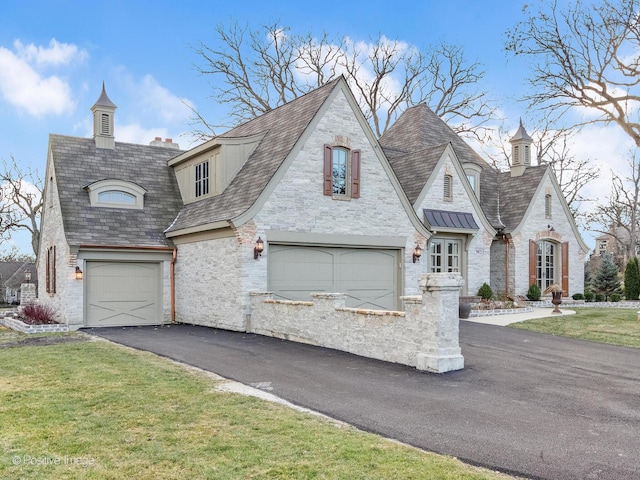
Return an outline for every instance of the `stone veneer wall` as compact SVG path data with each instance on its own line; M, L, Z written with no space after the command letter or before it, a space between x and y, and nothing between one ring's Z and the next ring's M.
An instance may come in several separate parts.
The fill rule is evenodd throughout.
M461 179L450 158L446 158L441 164L440 168L432 173L433 182L421 203L415 208L419 218L423 219L423 209L425 208L472 213L476 222L481 229L470 239L466 235L466 271L464 276L466 281L465 290L467 294L471 295L475 294L484 282L490 283L490 270L491 258L490 253L493 237L486 232ZM452 176L452 199L444 201L444 178L445 172ZM428 264L429 251L426 247L423 253L425 265ZM435 236L452 236L459 239L459 235L443 233ZM479 182L485 181L480 173Z
M64 322L72 329L82 328L83 324L83 311L84 307L83 288L83 281L75 280L75 266L84 267L77 262L77 256L71 253L64 234L61 210L57 192L57 186L50 178L56 178L50 158L47 173L47 182L44 194L43 215L42 222L43 228L41 232L37 266L39 287L38 298L39 303L50 305ZM48 293L46 289L46 264L47 248L56 246L56 293Z
M178 322L243 331L244 323L242 312L242 262L240 257L242 250L238 248L238 239L234 237L222 238L179 245L175 268L176 294L176 318Z
M515 248L516 263L513 273L515 277L515 294L525 295L529 287L529 239L538 240L547 238L558 242L558 258L560 254L560 243L569 241L569 297L575 293L584 293L584 263L587 252L582 252L577 239L565 214L565 210L552 185L551 179L546 176L533 200L527 216L522 223L520 230L514 232L513 241ZM545 196L548 191L552 196L552 218L545 218ZM557 263L558 274L558 283L560 283L561 262ZM550 224L555 230L549 233L548 228Z
M418 369L438 373L462 369L465 363L459 345L458 302L462 279L459 274L428 274L422 277L419 283L422 296L404 297L405 312L354 309L345 307L345 294L325 293L312 294L313 302L289 301L275 301L270 293L253 292L251 296L252 314L247 330L256 333L336 349L371 358L413 366Z
M420 293L417 288L419 276L426 272L426 263L422 261L413 264L412 253L417 242L424 247L425 238L416 231L386 171L345 96L340 92L324 113L274 190L264 204L260 212L254 217L253 234L248 253L250 261L244 273L244 291L264 291L267 286L267 277L269 230L284 232L309 233L312 239L314 234L351 236L355 239L366 237L406 237L402 270L403 280L401 293L408 295ZM336 199L323 194L323 153L325 144L335 144L338 140L350 148L361 150L361 196L356 199ZM259 235L265 242L265 251L258 261L253 260L250 253ZM250 236L243 232L242 236L248 240Z

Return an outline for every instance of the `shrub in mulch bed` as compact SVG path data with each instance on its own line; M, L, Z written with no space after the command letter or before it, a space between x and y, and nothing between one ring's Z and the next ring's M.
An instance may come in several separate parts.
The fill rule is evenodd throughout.
M60 323L55 320L56 316L56 312L51 306L39 304L28 304L18 308L18 317L23 323L31 325L41 325L56 324Z

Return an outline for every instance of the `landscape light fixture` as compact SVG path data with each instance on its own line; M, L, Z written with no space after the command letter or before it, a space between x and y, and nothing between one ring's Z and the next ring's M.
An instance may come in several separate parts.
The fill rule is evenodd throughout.
M31 279L31 271L30 269L26 269L24 273L24 278L26 283L30 283Z
M264 247L264 243L260 236L256 242L254 250L254 258L256 261L263 251Z
M422 250L420 246L417 243L413 253L413 263L416 263L420 258L422 254Z
M83 278L83 272L78 265L75 268L75 279L78 280L82 280Z

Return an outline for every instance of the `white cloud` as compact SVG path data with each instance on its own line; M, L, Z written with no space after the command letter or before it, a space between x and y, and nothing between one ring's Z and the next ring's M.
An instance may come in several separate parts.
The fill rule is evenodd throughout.
M88 53L84 50L79 49L76 45L58 42L56 39L51 39L48 47L37 46L33 44L25 45L19 40L14 40L14 47L19 57L26 62L31 64L35 63L39 66L48 65L67 65L73 62L80 62L88 59Z
M125 85L128 92L133 98L139 113L143 113L150 116L156 120L161 120L165 127L168 124L175 124L183 122L191 116L191 111L189 107L193 107L193 104L187 99L176 95L170 92L167 88L162 86L152 75L147 74L139 80L135 79L130 75L124 75Z
M75 106L71 93L71 88L67 82L57 75L44 76L37 68L46 65L58 66L83 61L88 55L85 50L80 50L75 46L67 44L62 44L52 40L47 48L31 45L25 46L17 39L14 44L16 52L0 46L0 94L6 102L13 105L19 110L33 116L40 117L50 114L59 115L72 111Z

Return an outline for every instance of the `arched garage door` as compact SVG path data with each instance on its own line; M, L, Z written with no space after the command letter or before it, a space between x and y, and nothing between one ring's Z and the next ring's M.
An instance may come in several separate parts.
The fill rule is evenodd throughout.
M399 250L331 247L315 247L269 244L268 259L268 289L278 298L290 300L310 300L310 292L338 292L347 294L346 303L348 307L359 308L394 310L398 308L399 288Z
M136 325L152 325L162 323L161 278L160 263L107 262L91 261L86 263L85 271L86 317L86 325L90 327Z

